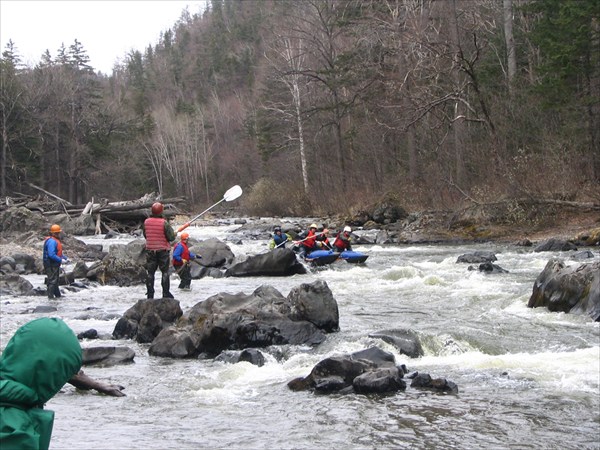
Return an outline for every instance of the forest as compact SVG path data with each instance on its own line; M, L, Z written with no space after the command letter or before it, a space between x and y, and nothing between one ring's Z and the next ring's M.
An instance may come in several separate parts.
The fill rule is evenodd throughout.
M179 20L145 49L132 51L106 75L91 68L83 41L46 51L34 67L24 66L18 52L19 43L10 41L2 53L0 85L1 143L1 198L46 191L77 205L93 199L130 200L152 192L163 198L183 196L190 211L217 201L229 187L238 184L244 188L243 209L248 214L273 215L342 214L386 196L397 200L408 209L454 209L466 204L535 199L600 203L600 0L211 0L204 11L183 10Z

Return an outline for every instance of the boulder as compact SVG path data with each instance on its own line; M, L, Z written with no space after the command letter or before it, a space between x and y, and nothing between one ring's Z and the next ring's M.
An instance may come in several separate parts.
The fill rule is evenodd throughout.
M5 274L0 277L0 296L11 295L35 295L33 289L33 285L26 279L17 274Z
M411 383L411 387L414 388L432 390L442 392L447 392L455 394L458 394L458 387L455 383L444 378L439 378L433 379L429 374L425 373L417 373L413 378Z
M478 268L476 269L472 266L469 266L468 269L469 271L476 270L486 273L490 274L505 273L509 273L509 271L497 265L490 262L484 262L486 263L479 264Z
M293 391L306 390L313 390L320 393L343 392L375 393L392 392L405 389L406 384L402 379L405 372L403 367L396 367L394 355L374 346L364 350L347 355L337 356L326 358L315 365L308 376L290 381L287 386Z
M22 266L23 272L25 274L31 274L37 272L36 267L36 261L34 257L28 254L24 253L17 253L11 256L14 259L16 266Z
M93 365L108 366L125 363L132 362L135 356L135 351L128 347L118 347L111 346L107 347L100 347L82 348L82 365Z
M306 273L306 268L298 261L294 252L291 249L281 248L274 249L266 253L250 257L244 261L236 264L226 270L226 275L236 277L261 276L287 276Z
M392 329L388 330L384 330L369 334L369 337L378 338L389 344L393 345L401 354L404 354L411 358L417 358L423 356L424 352L417 333L411 330L401 329Z
M184 314L183 313L177 300L166 298L156 299L140 300L123 315L118 321L113 331L113 336L116 340L124 338L133 339L140 343L147 343L152 341L161 331L171 325Z
M200 242L190 247L190 250L194 253L202 256L202 259L198 261L202 266L209 267L221 267L225 265L231 264L235 256L227 244L215 238L211 238Z
M112 245L107 255L100 261L90 267L87 273L87 278L93 281L98 281L106 285L120 286L120 287L144 284L147 274L145 267L145 241L142 239L137 239L125 245Z
M195 357L200 354L215 355L227 350L239 350L249 348L262 348L274 345L317 345L324 341L326 333L339 329L337 304L325 282L320 281L307 286L303 286L290 293L287 298L271 286L265 285L259 287L251 295L222 293L217 294L195 305L178 321L177 325L163 330L153 341L149 349L150 355L174 357Z
M245 349L241 351L227 351L223 352L216 357L214 361L220 361L232 364L235 364L239 362L248 362L261 368L265 363L265 358L262 352L257 349Z
M58 221L56 223L60 223L64 233L72 235L84 236L93 235L95 234L96 226L94 218L92 215L86 214L88 215L79 215L73 219Z
M393 223L408 216L408 214L403 207L398 204L393 200L388 199L376 204L371 215L373 221L379 224L386 224Z
M528 302L528 307L546 307L551 311L589 315L594 321L600 321L600 260L568 267L562 259L554 258L549 260L546 266L535 281L532 294Z
M288 296L291 308L290 314L290 318L295 321L307 321L314 324L318 328L327 332L334 332L339 330L339 312L336 300L334 299L333 295L326 282L321 281L317 281L313 283L304 283L299 286L292 288Z
M23 233L24 230L38 230L43 233L47 232L50 226L48 219L44 217L41 213L32 211L25 207L19 206L21 207L11 207L0 212L0 233L7 234L14 233L18 234Z
M492 262L497 260L496 256L493 252L485 251L476 251L474 252L461 255L457 258L456 263L471 263L469 264Z
M570 241L562 239L551 238L539 244L534 248L534 252L551 251L566 251L577 250L577 247Z

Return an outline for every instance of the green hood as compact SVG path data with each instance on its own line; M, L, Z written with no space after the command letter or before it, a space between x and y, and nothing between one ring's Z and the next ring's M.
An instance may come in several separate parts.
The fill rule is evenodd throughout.
M58 392L69 379L80 370L82 359L81 347L74 333L62 320L54 318L42 318L30 322L19 328L9 342L0 358L0 446L3 450L10 448L47 448L52 428L53 412L39 409Z

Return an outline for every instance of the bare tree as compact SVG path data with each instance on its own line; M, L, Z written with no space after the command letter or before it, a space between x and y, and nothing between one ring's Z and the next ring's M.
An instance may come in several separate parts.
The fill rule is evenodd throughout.
M304 46L305 42L301 36L292 36L279 34L276 30L273 44L265 55L273 71L274 82L283 84L289 93L291 102L278 102L270 101L263 104L264 109L282 117L285 122L288 118L295 126L295 133L286 133L287 138L283 141L297 141L298 153L300 158L302 178L305 193L309 194L308 166L305 146L303 108L301 90L305 81L301 75L304 70L305 58Z

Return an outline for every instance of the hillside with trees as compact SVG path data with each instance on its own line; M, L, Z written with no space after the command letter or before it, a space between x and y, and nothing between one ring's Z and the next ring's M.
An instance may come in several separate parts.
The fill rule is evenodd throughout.
M129 200L153 191L165 198L184 196L191 211L212 203L235 183L247 191L242 204L246 213L284 215L346 213L388 195L410 209L456 209L465 205L504 202L543 201L600 203L600 1L584 0L211 0L205 12L184 11L172 28L162 33L157 44L131 54L108 75L94 71L81 41L45 54L34 68L21 65L17 42L9 42L1 57L1 197L47 191L78 205L92 199Z

